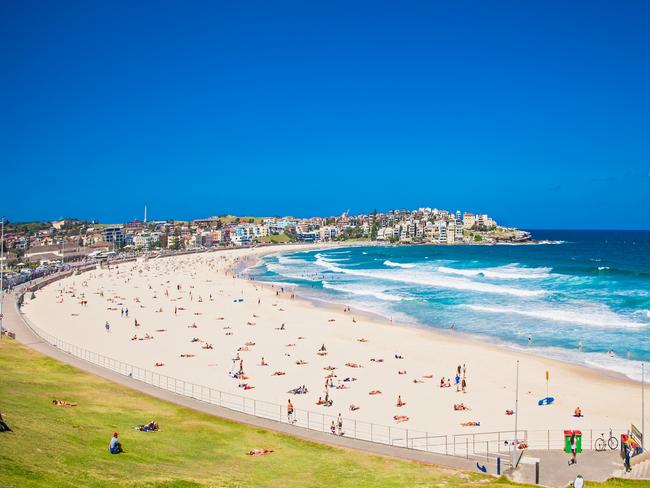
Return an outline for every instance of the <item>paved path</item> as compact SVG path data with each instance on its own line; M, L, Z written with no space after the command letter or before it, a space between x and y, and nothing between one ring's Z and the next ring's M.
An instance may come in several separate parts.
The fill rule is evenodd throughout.
M614 451L599 452L591 450L584 451L577 456L577 464L569 466L568 462L570 455L558 450L548 451L542 451L528 450L512 477L514 481L529 483L535 483L535 464L525 464L525 459L538 458L540 462L540 483L545 486L564 487L574 480L580 473L586 480L595 481L604 481L612 477L614 472L622 468L622 462L618 450Z
M45 342L29 328L18 311L15 302L16 296L8 293L5 298L3 328L15 333L17 341L41 353L85 371L160 399L225 419L287 434L303 439L345 448L361 450L371 453L471 471L477 471L475 461L457 457L441 455L359 440L336 436L246 414L207 403L155 387L77 358ZM0 340L9 340L4 337Z

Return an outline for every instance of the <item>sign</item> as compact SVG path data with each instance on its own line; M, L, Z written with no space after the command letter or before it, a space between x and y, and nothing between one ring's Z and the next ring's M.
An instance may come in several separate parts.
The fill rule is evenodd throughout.
M641 445L643 445L643 435L637 427L633 424L631 424L631 436Z

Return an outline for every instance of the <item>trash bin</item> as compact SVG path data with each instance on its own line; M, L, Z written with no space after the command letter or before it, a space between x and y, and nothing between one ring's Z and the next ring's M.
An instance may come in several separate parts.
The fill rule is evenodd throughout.
M582 453L582 434L580 430L573 430L575 431L568 430L564 430L565 444L565 449L564 449L566 453L571 453L571 437L574 433L576 437L576 453Z

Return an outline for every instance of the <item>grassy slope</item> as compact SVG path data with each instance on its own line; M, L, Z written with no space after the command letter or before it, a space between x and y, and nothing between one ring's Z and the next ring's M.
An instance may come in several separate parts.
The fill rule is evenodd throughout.
M59 486L196 486L338 486L489 486L497 484L484 477L307 442L283 435L219 419L161 401L80 371L39 354L4 338L0 344L0 409L15 433L0 433L0 487ZM114 430L118 430L127 453L122 455L109 455L107 445ZM145 433L133 430L133 426L153 419L159 420L162 430L158 433ZM249 450L257 447L275 449L275 453L261 458L244 455ZM63 408L50 405L53 398L81 403L79 407Z

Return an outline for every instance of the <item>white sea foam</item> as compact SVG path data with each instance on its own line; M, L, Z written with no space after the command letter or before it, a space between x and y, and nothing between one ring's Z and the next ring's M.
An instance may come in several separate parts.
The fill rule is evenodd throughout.
M409 283L431 287L462 290L487 293L504 294L526 297L539 296L546 293L542 290L530 290L486 283L475 282L467 279L450 277L445 275L438 275L429 271L424 271L412 270L406 271L394 269L392 270L366 270L342 268L322 258L317 258L315 263L324 268L330 271L351 275L396 282Z
M404 300L412 300L415 298L403 297L387 293L383 289L361 285L343 284L335 284L325 281L323 283L323 288L361 296L371 296L380 300L389 301L394 301L398 302Z
M608 270L611 268L607 266L599 266L598 269L599 271Z
M505 266L486 268L453 268L441 266L437 268L437 271L447 274L459 275L468 277L483 276L488 278L503 279L542 279L550 277L551 268L546 267L534 268L527 268L519 266L516 262Z
M407 269L408 268L413 268L417 265L416 264L410 263L399 263L393 262L389 260L387 260L383 262L383 264L390 267L403 268Z
M568 323L603 328L641 328L647 325L640 322L636 322L613 312L604 306L591 305L587 306L577 306L572 309L564 309L560 307L550 308L523 308L507 306L495 306L468 304L463 306L475 311L500 314L512 314L556 322Z

